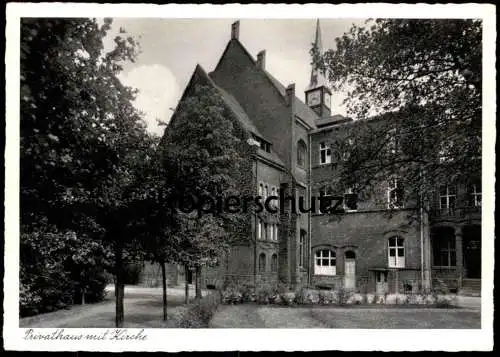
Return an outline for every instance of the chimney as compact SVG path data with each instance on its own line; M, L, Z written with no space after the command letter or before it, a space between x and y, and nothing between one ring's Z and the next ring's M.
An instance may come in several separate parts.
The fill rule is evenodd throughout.
M238 41L239 35L239 27L240 23L239 20L235 22L231 25L231 39L237 39Z
M293 102L294 104L295 92L295 83L291 83L293 84L289 84L286 89L286 98L288 106L292 106Z
M266 64L266 52L264 49L257 54L257 61L256 63L258 68L264 70L265 70Z

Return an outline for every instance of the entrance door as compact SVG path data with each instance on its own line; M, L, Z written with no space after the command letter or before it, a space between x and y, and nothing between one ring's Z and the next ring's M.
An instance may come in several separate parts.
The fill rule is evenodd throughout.
M464 263L466 270L467 278L472 279L481 279L481 228L478 224L477 226L470 226L464 227L463 231L464 257Z
M344 272L344 288L350 290L354 290L355 288L356 277L355 260L355 253L352 251L348 251L345 253Z
M377 271L376 273L375 271L376 277L376 293L379 294L384 294L388 292L388 280L387 282L388 272L386 271Z
M193 282L193 274L192 270L189 269L187 272L187 277L186 277L188 284L192 284Z

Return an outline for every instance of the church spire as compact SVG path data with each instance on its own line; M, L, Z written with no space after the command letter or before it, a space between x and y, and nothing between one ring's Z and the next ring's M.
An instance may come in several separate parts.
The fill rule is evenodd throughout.
M318 114L319 117L327 117L331 115L331 92L326 84L327 82L322 73L312 64L310 82L305 92L305 96L307 105ZM319 55L323 54L320 25L319 18L316 23L315 39L313 45Z
M326 81L323 75L317 70L313 64L311 64L312 68L311 69L311 74L310 81L309 85L307 89L311 89L326 85ZM317 18L314 44L313 45L316 50L318 54L322 55L323 53L321 34L320 22Z

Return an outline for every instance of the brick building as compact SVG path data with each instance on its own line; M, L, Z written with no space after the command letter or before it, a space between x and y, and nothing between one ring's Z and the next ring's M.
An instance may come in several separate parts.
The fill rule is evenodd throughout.
M470 187L446 187L441 190L431 214L422 218L421 223L410 223L407 219L409 208L401 207L387 216L388 207L397 203L397 182L380 183L380 200L361 201L351 192L346 192L344 198L345 211L339 221L319 212L293 214L290 208L301 198L310 203L310 197L331 194L325 184L335 173L335 162L339 157L329 143L345 134L347 128L357 122L339 115L331 115L331 92L320 74L312 69L309 86L305 90L306 104L297 97L295 84L283 85L266 70L266 51L261 51L254 58L239 41L239 21L231 26L231 37L215 69L209 73L197 66L184 94L194 85L200 83L211 86L217 90L237 121L252 139L248 143L257 147L253 159L253 172L252 183L255 195L267 196L282 193L296 197L296 202L284 202L285 211L281 214L256 214L249 223L249 242L234 245L230 253L218 267L206 268L202 273L205 286L218 285L227 280L245 281L253 284L282 282L293 287L305 284L323 287L375 292L414 291L442 283L453 289L470 292L479 291L480 284L481 196L480 181ZM184 280L182 269L170 268L169 281L178 284ZM321 50L321 34L318 20L315 37L316 46Z

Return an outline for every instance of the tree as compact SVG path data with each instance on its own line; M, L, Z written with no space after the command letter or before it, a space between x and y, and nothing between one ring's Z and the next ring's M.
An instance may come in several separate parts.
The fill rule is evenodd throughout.
M101 27L95 19L56 19L23 19L21 29L21 225L23 233L44 230L46 226L73 230L78 233L78 237L91 236L114 248L117 299L116 306L116 326L121 327L123 323L123 292L122 275L124 250L133 239L127 230L133 216L128 204L132 197L131 188L136 176L136 170L143 159L142 154L146 142L145 126L139 113L131 104L136 92L123 85L117 77L124 61L135 61L138 46L132 37L116 36L114 49L104 54L102 41L111 27L112 20L106 19Z
M481 173L481 93L482 25L480 20L445 19L379 19L367 21L365 26L360 27L353 25L349 32L336 39L336 48L320 54L314 46L310 53L316 66L328 78L334 91L346 91L345 102L350 116L357 120L346 132L345 139L336 144L339 152L349 153L340 163L334 184L357 185L359 191L371 195L370 190L381 180L394 176L403 177L406 200L416 202L417 207L427 208L436 188L449 183L464 183Z
M239 197L243 187L241 178L247 174L248 160L244 153L246 133L226 107L221 97L212 87L197 84L181 102L166 131L162 150L164 165L167 169L167 178L172 186L171 202L176 204L176 217L180 227L177 233L179 243L177 251L176 261L185 266L187 270L193 267L196 271L196 297L201 298L201 267L220 263L223 255L227 253L232 241L246 234L239 230L245 214L231 213L224 209L218 209L225 199L231 196ZM186 284L186 302L188 291Z
M147 156L138 172L136 183L134 198L130 204L135 213L133 233L138 239L139 246L137 250L144 252L146 260L159 264L162 271L163 309L163 319L167 321L167 287L166 264L175 261L175 251L178 246L177 237L174 233L178 225L175 219L174 213L168 204L168 195L170 191L169 183L165 180L166 176L165 169L162 163L160 153L158 149L158 137L151 137Z

